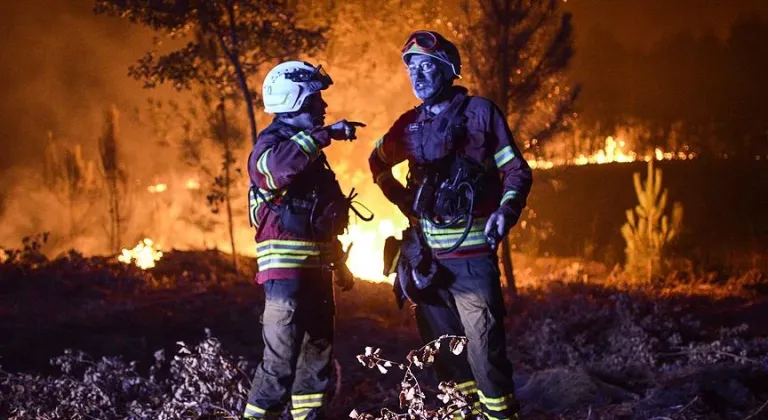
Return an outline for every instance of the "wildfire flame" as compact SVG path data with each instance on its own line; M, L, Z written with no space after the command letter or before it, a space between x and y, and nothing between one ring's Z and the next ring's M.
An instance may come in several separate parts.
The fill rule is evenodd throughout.
M161 193L167 190L167 184L161 183L157 183L159 184L152 185L147 188L148 192L153 193Z
M385 282L389 280L383 274L383 247L386 238L390 236L400 236L400 232L407 227L407 220L403 217L401 221L383 220L377 223L351 224L347 233L338 238L346 248L351 243L355 243L346 264L352 273L359 278L375 282Z
M409 225L407 219L381 197L381 202L365 201L377 215L373 222L352 222L346 234L338 236L345 248L354 243L347 264L353 274L363 280L377 282L392 282L383 273L383 250L385 239L390 236L400 237L401 231ZM538 169L547 169L557 166L599 164L657 160L687 160L695 158L697 154L689 152L685 146L685 152L666 152L657 148L653 152L639 153L631 150L629 144L635 144L630 140L625 141L624 138L632 138L631 134L627 136L622 134L605 138L603 147L594 154L582 154L554 159L535 159L526 157L531 167ZM119 260L128 264L132 262L144 269L152 267L162 254L153 248L152 240L146 239L132 250L124 250ZM147 187L148 193L183 194L178 198L186 197L190 191L202 188L200 181L194 177L184 177L177 180L171 180L167 183L158 183ZM237 251L255 257L253 237L250 233L239 235L236 239ZM394 177L404 184L408 169L406 161L392 168ZM214 247L225 250L229 248L228 238L222 236L214 240ZM342 173L355 168L342 166L336 169ZM352 185L360 181L355 178L349 177ZM173 246L177 248L186 246L174 242ZM237 228L236 232L245 233L243 229Z
M126 264L129 264L133 261L135 265L142 269L146 269L154 267L156 261L159 261L163 254L159 249L159 246L154 245L153 241L148 238L144 238L137 246L130 250L126 249L122 249L122 255L118 256L118 260Z
M187 189L192 190L196 190L200 189L200 184L198 180L194 179L188 179L185 185Z
M530 166L535 169L549 169L557 166L597 164L616 163L623 163L639 161L649 161L654 158L659 161L664 160L690 160L696 157L695 153L682 151L676 152L665 152L657 147L652 154L639 154L633 151L626 151L626 142L619 137L608 136L605 140L605 144L604 148L589 156L582 154L572 158L565 158L550 160L541 158L528 160Z

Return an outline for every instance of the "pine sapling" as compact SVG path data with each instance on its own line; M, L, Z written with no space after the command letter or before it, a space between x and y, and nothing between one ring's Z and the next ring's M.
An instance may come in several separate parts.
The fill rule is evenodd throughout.
M648 163L648 174L645 180L641 183L640 172L635 172L633 176L634 188L639 204L633 209L626 210L627 222L622 226L621 231L626 243L626 271L634 278L649 282L654 278L661 275L662 267L662 257L668 245L679 236L682 225L683 207L679 202L674 203L671 217L665 213L668 199L668 192L666 188L662 188L662 169L654 169L654 163L651 159Z

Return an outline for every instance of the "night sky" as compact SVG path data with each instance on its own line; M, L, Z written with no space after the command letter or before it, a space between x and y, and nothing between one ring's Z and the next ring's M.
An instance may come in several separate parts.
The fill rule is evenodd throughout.
M150 36L120 20L91 15L92 2L88 0L30 0L22 2L3 1L0 10L3 44L0 65L0 141L4 150L0 155L0 168L38 161L48 128L67 138L96 137L100 128L102 108L107 104L114 103L125 110L141 102L147 93L139 88L139 84L127 77L127 67L150 46ZM727 38L730 26L739 18L753 14L768 22L768 0L569 0L566 6L574 15L577 54L572 63L572 73L577 77L584 76L584 94L581 106L586 107L599 100L603 87L589 85L599 77L618 49L646 51L665 39L686 31L695 37L710 34L721 40ZM590 42L590 35L600 30L614 38L615 43L595 46ZM617 80L613 84L616 90L633 81Z

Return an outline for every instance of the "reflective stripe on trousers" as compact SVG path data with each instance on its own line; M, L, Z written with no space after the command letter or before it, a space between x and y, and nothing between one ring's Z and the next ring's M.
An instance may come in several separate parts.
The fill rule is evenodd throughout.
M332 369L332 349L334 308L332 279L329 272L317 270L317 276L299 279L271 280L264 283L265 297L265 306L262 318L262 334L265 346L263 359L257 368L248 397L248 403L244 415L248 418L259 418L270 419L273 412L281 413L290 401L292 417L297 420L315 420L324 404L323 398Z
M466 258L443 259L439 262L444 268L445 278L437 280L435 284L441 285L417 304L417 321L422 338L425 342L444 334L465 335L468 339L466 350L461 356L441 365L436 359L435 368L439 381L452 380L461 384L474 379L484 416L493 419L514 419L520 408L514 396L513 368L506 354L506 342L503 320L505 313L497 259L494 255Z

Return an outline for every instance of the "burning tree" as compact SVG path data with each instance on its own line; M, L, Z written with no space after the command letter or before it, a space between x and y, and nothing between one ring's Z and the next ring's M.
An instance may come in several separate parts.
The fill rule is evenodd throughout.
M568 128L573 117L572 106L579 92L578 86L571 86L565 79L564 72L573 54L573 32L570 13L563 13L559 7L560 0L462 0L462 6L466 20L462 45L467 53L464 61L470 72L472 84L479 93L494 101L508 117L512 131L517 139L525 139L526 148L535 150L538 144L547 140L560 131ZM515 290L509 238L505 236L501 245L501 256L508 289L514 295Z
M99 150L100 164L105 183L108 199L109 224L108 229L109 249L116 254L120 252L123 215L121 211L125 210L123 206L127 193L127 175L121 164L117 138L119 113L114 105L105 114L105 124L103 133L99 140Z
M64 145L55 140L52 132L48 132L48 138L45 153L43 177L44 183L52 193L66 203L68 222L69 226L68 233L70 242L85 229L86 224L82 222L81 218L89 213L87 209L80 212L77 211L78 207L85 202L91 205L90 201L98 187L94 173L94 163L84 158L79 144L72 146Z

